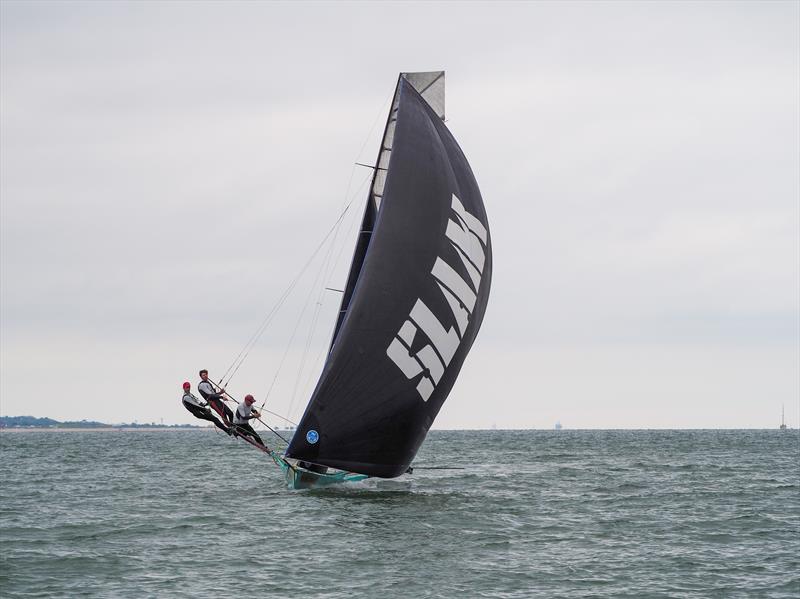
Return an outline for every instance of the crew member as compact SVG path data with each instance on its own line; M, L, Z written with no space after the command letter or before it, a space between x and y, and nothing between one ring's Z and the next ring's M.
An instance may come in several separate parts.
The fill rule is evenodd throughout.
M208 403L220 416L228 427L231 427L233 419L233 413L225 404L222 399L225 393L225 389L221 387L217 393L212 382L208 378L208 371L204 369L199 371L201 381L198 385L198 390L202 396Z
M252 395L245 395L244 402L240 403L235 413L233 421L236 431L243 436L248 436L254 439L260 445L266 447L263 441L249 423L249 420L260 417L259 412L252 407L255 401Z
M232 435L232 430L219 421L211 412L206 403L194 396L191 392L191 384L188 382L183 382L183 393L182 402L185 408L193 414L197 418L209 421L229 435Z

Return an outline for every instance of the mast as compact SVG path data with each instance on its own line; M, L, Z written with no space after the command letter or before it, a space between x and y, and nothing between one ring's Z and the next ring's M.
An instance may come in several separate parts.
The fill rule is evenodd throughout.
M374 226L383 196L394 139L399 103L400 84L402 80L408 81L428 103L443 121L445 117L444 91L445 79L445 71L400 73L397 80L390 109L388 114L380 147L373 171L368 197L346 284L344 288L336 323L330 344L329 353L334 346L351 301L372 236Z
M399 84L403 74L399 74L396 84L392 102L385 126L381 144L373 171L368 197L355 247L347 280L342 297L336 323L329 347L329 354L334 345L351 300L371 238L375 217L383 190L381 185L377 197L376 192L378 181L385 180L385 177L377 178L382 169L381 158L384 153L391 150L391 145L387 145L387 141L391 144L391 139L389 127L396 119L396 107Z

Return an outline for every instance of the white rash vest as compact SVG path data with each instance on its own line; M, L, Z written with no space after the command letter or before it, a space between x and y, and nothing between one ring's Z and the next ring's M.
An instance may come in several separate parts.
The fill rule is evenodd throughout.
M245 402L241 402L238 406L234 416L234 424L244 424L248 423L249 419L247 417L251 416L252 410L252 405L253 404L249 405Z
M212 395L216 393L214 388L210 381L201 381L198 385L198 390L204 397L208 395Z

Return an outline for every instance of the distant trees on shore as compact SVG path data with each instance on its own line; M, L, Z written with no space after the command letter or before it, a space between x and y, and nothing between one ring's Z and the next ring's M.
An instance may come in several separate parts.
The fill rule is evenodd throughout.
M187 424L167 425L152 423L132 423L110 424L94 421L80 420L82 421L66 421L62 422L49 418L39 418L31 416L0 416L0 428L203 428L193 425Z

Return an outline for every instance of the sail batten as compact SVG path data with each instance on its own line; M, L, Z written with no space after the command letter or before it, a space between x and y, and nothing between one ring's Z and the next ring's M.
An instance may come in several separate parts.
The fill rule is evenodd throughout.
M402 74L398 81L376 166L362 225L372 235L359 235L328 359L286 455L292 458L374 476L391 477L405 472L452 387L481 324L488 300L492 266L491 240L480 190L465 156L444 123L444 72Z

